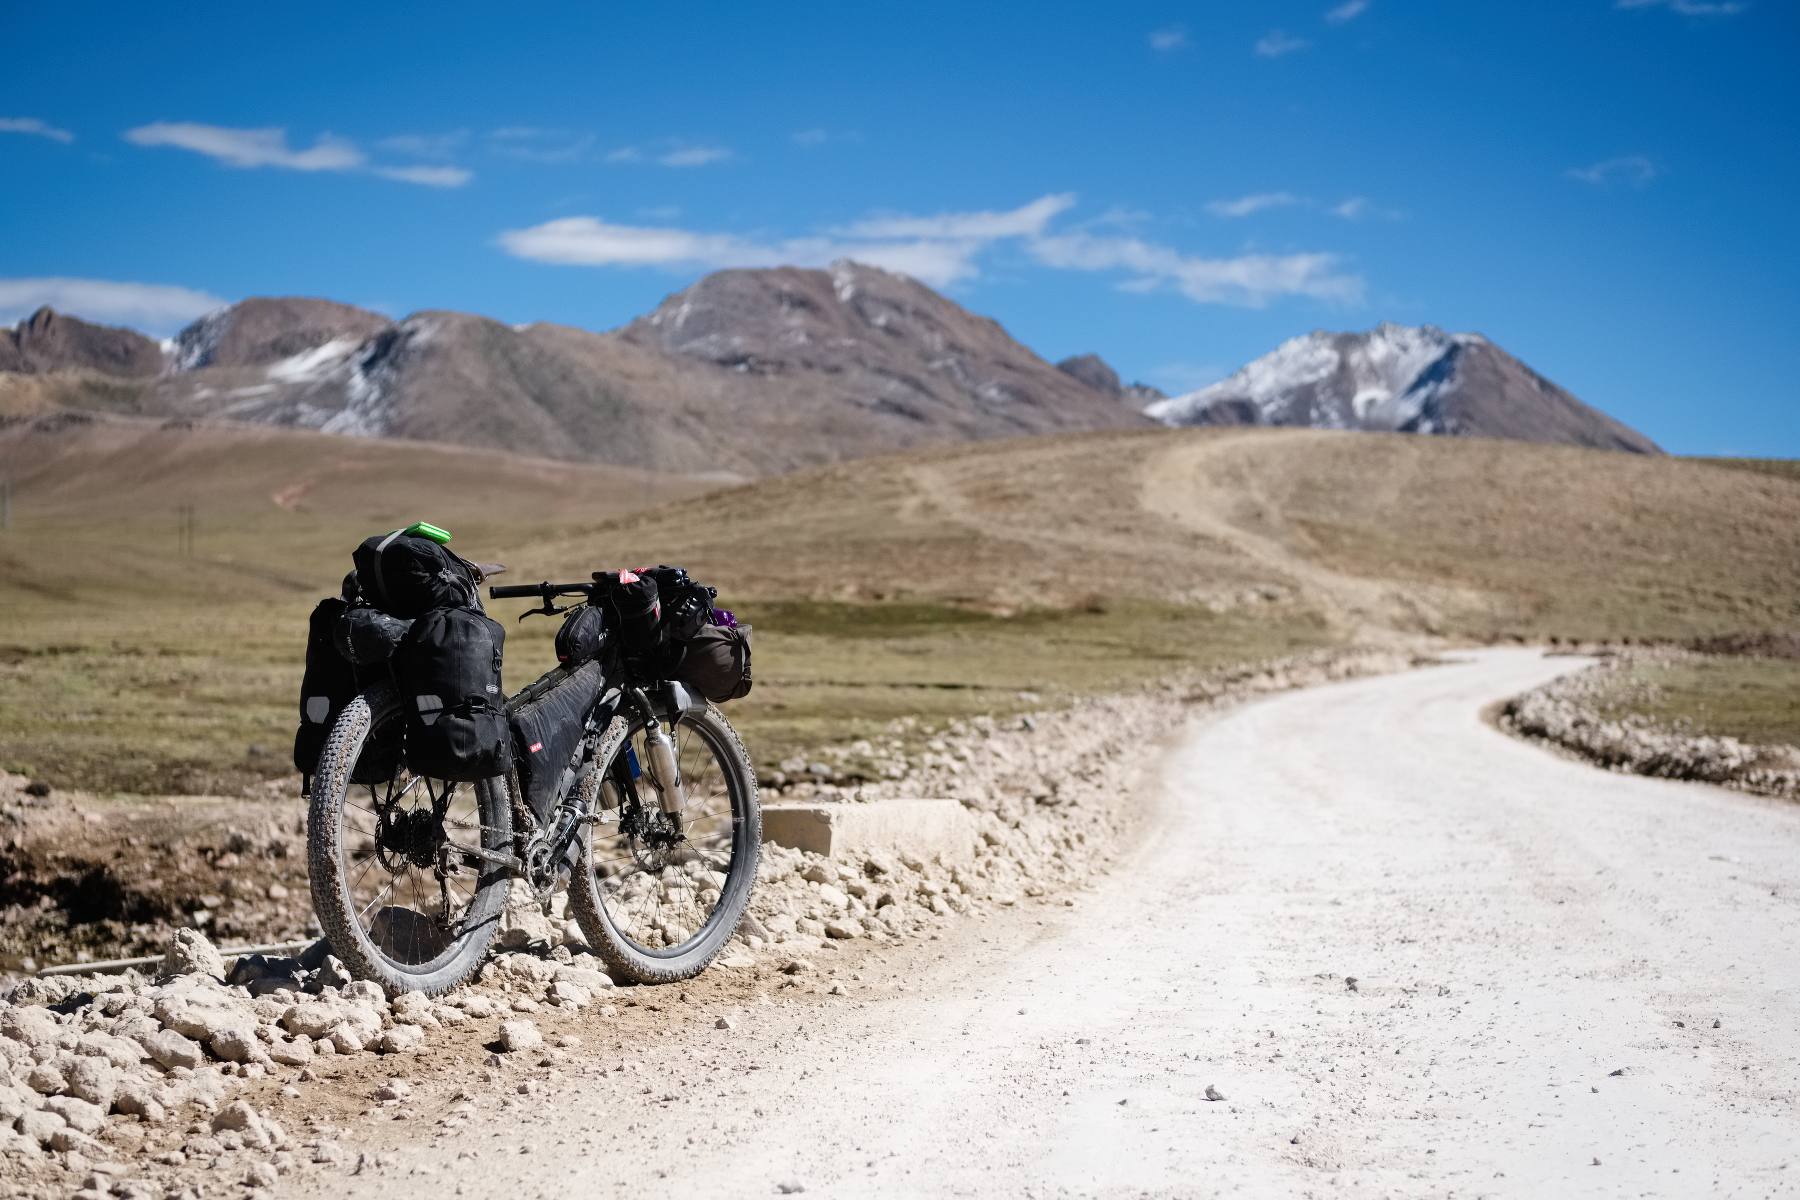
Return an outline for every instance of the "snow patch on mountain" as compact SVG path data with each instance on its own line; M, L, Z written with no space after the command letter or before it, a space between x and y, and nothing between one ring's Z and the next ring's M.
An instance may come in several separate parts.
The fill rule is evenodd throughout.
M282 383L304 383L320 381L333 374L362 343L360 339L353 337L339 337L311 349L274 363L267 368L266 375L270 380Z
M1322 428L1405 429L1436 433L1438 401L1458 385L1453 359L1460 348L1483 343L1478 335L1448 333L1431 325L1415 327L1384 323L1367 334L1314 333L1291 339L1221 382L1149 405L1144 411L1154 419L1173 426L1214 423L1227 405L1240 421L1247 415L1257 424L1304 424Z
M206 314L179 332L164 352L172 359L168 367L175 372L193 371L209 365L221 340L230 327L234 312L232 307L224 307Z

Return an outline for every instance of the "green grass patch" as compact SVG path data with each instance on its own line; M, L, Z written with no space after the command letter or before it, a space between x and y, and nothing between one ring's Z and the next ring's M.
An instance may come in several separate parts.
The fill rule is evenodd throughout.
M1604 714L1615 719L1635 712L1662 726L1705 735L1734 737L1750 743L1800 745L1800 663L1789 659L1720 657L1668 664L1642 664L1624 673L1613 699L1601 706Z

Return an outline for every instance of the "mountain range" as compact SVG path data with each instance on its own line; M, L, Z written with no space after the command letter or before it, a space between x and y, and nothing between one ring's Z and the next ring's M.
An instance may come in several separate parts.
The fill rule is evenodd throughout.
M708 275L624 327L600 333L547 323L512 326L471 314L429 310L398 319L317 298L254 298L220 309L163 342L43 309L0 334L0 414L85 408L157 417L220 418L354 435L461 443L546 457L691 473L756 476L913 447L1035 434L1191 424L1268 424L1492 436L1655 453L1654 443L1582 403L1479 336L1384 324L1367 334L1313 334L1293 340L1219 384L1171 399L1146 384L1124 384L1107 362L1090 353L1049 364L1002 329L907 276L845 261L821 270L786 268L723 271Z

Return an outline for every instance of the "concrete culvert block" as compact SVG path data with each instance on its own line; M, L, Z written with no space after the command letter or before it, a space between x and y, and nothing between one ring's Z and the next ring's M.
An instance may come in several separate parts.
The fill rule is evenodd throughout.
M912 799L858 804L770 805L763 809L764 841L842 860L894 852L920 860L941 857L948 861L971 856L976 828L972 815L957 801L945 799Z

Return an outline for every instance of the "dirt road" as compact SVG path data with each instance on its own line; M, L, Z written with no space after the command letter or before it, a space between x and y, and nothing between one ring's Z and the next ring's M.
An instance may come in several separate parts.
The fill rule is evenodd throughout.
M393 1156L357 1176L299 1174L286 1186L313 1194L413 1196L770 1195L786 1189L824 1195L1769 1195L1800 1191L1800 808L1716 790L1605 774L1515 741L1481 723L1480 709L1579 664L1499 650L1446 666L1271 698L1194 729L1166 761L1163 794L1141 840L1103 886L1074 900L1012 912L922 951L864 953L799 977L836 971L847 989L697 986L679 1020L658 1030L623 1019L538 1078L522 1066L467 1072L468 1115L455 1117L454 1078L423 1087L409 1121L364 1120L356 1140Z

